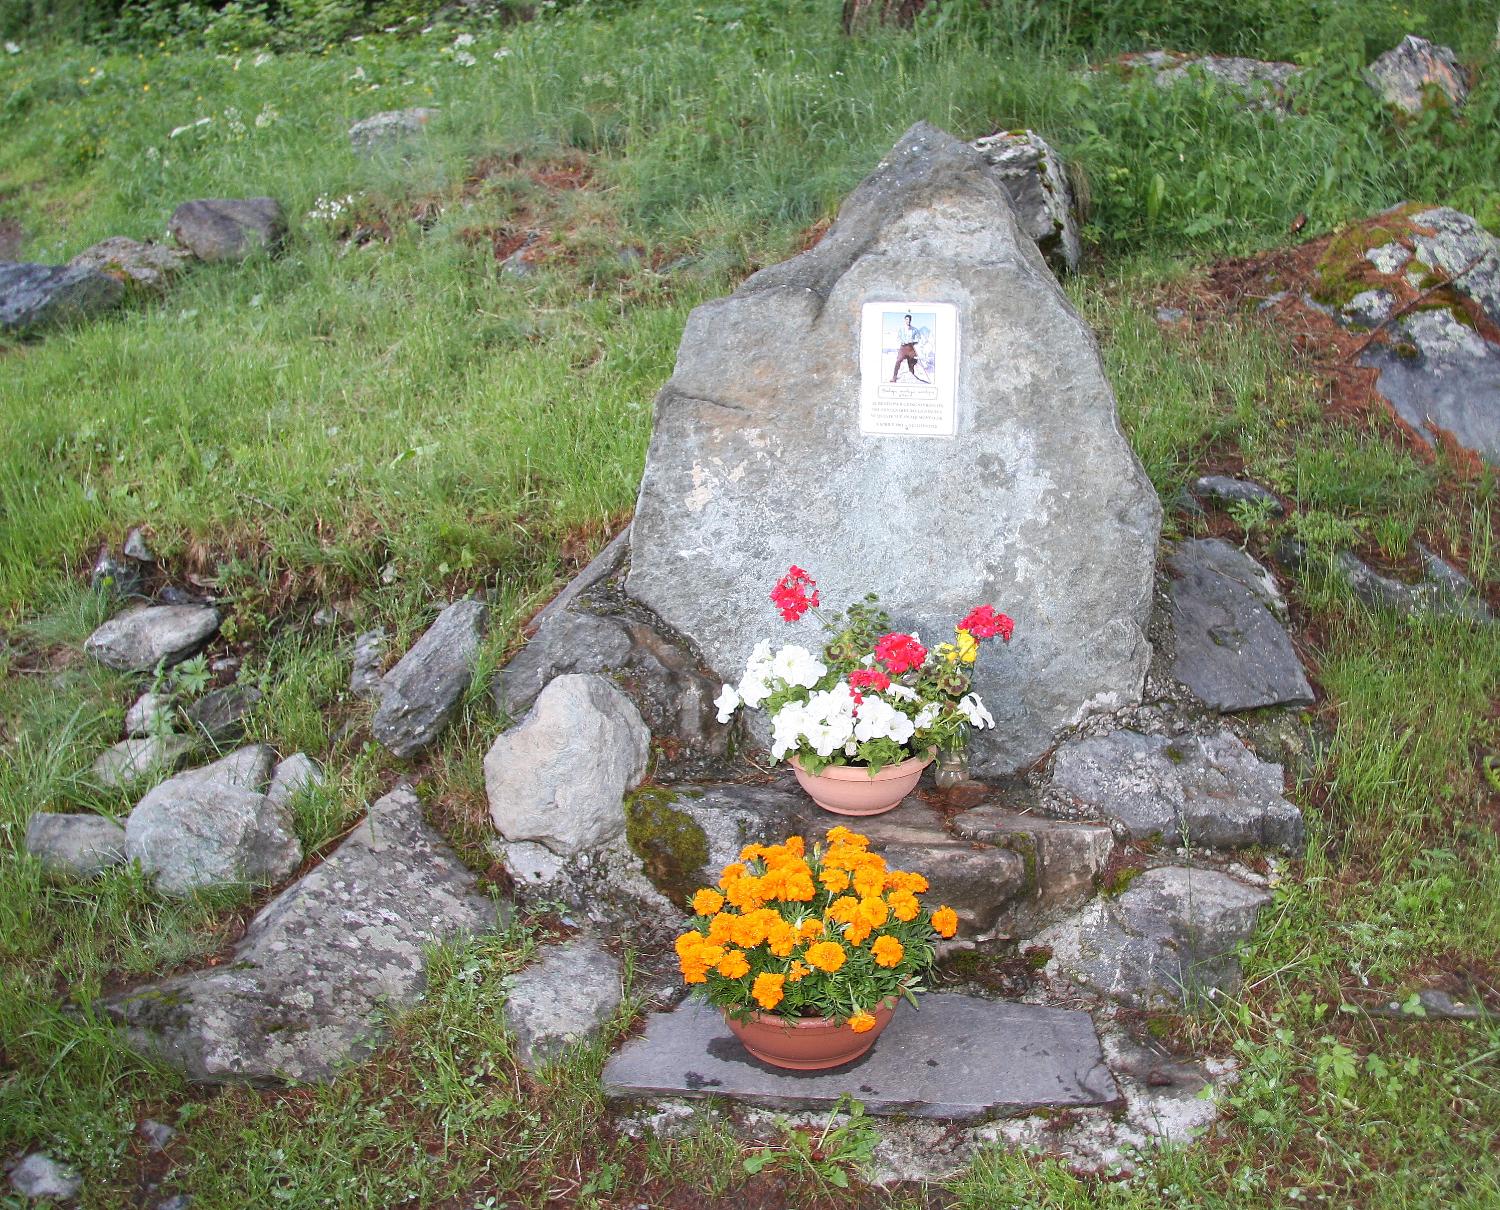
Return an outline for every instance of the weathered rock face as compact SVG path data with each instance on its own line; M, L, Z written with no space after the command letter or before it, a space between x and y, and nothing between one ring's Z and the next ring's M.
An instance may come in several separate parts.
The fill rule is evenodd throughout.
M1419 583L1409 584L1377 572L1351 551L1340 551L1334 563L1346 577L1355 596L1371 608L1389 609L1410 616L1425 614L1459 617L1472 622L1489 622L1493 620L1492 612L1467 578L1446 562L1419 544L1424 564L1424 579Z
M1201 539L1180 543L1167 561L1173 577L1168 589L1174 655L1171 672L1203 702L1222 711L1236 711L1277 704L1307 704L1313 702L1313 693L1286 630L1277 617L1284 607L1272 576L1245 552L1219 539Z
M354 123L349 130L350 141L355 153L369 155L408 143L416 137L425 134L428 124L439 112L436 108L417 107L403 110L381 112Z
M1300 852L1304 843L1304 823L1299 809L1284 798L1282 766L1261 761L1227 730L1206 737L1145 735L1130 731L1115 731L1104 735L1068 741L1057 750L1049 787L1051 794L1100 816L1117 821L1134 840L1160 836L1168 843L1188 843L1215 849L1257 845Z
M167 697L149 691L140 695L127 711L124 720L124 727L127 737L139 737L170 729L171 703Z
M126 831L116 822L103 816L88 814L56 814L38 812L29 817L24 843L26 851L41 862L50 873L89 877L126 861Z
M1245 93L1265 106L1278 99L1302 70L1291 62L1265 61L1236 56L1194 55L1162 50L1121 55L1115 62L1129 71L1151 71L1155 85L1165 87L1192 79L1194 75L1200 75L1221 85Z
M1141 873L1120 895L1096 901L1074 917L1040 933L1033 943L1053 949L1052 967L1070 981L1123 1002L1144 1007L1179 1006L1184 999L1219 989L1232 992L1239 984L1238 946L1253 932L1259 913L1271 896L1217 871L1168 866Z
M246 719L263 698L261 692L253 687L235 685L209 692L191 704L185 711L186 718L193 730L217 741L235 738L243 733Z
M841 605L876 590L898 626L938 640L974 605L988 601L1017 619L1016 640L986 654L976 682L998 725L974 738L971 764L979 774L1013 770L1035 761L1061 729L1088 712L1136 700L1150 655L1145 633L1161 506L1123 437L1092 335L1062 295L980 153L919 123L847 201L835 225L812 251L752 276L733 296L698 308L688 321L674 375L658 397L654 432L633 528L628 591L695 643L720 677L738 680L748 653L761 635L818 646L816 623L780 624L766 597L792 562L811 570L826 602ZM858 335L862 303L914 298L958 305L957 440L860 435Z
M251 924L232 961L216 968L177 976L111 999L104 1007L136 1047L158 1055L196 1081L265 1083L331 1079L341 1064L365 1057L374 1047L377 1017L383 1006L402 1008L415 1002L425 984L425 946L494 927L495 904L477 893L474 879L439 836L423 822L417 796L403 786L372 805L368 816L326 861L263 908Z
M121 236L108 238L78 254L69 262L70 266L89 269L151 291L163 292L189 260L189 253L159 245L143 243Z
M192 605L147 606L122 614L103 624L85 641L85 650L103 664L120 671L149 672L160 663L174 664L192 654L217 631L220 621L219 612L211 607Z
M351 692L357 697L379 697L382 675L380 671L388 637L383 627L358 635L354 643L350 687Z
M186 202L176 208L169 221L168 231L174 240L202 261L239 261L259 251L277 252L280 248L288 231L281 205L271 197L255 197L246 199L205 199Z
M1468 95L1468 82L1455 54L1451 49L1409 34L1398 45L1375 60L1366 71L1367 80L1386 102L1412 114L1420 113L1425 103L1424 88L1435 87L1455 109L1463 105Z
M1080 262L1081 248L1073 196L1062 162L1050 145L1032 130L1008 132L1003 131L975 140L971 145L982 154L1005 189L1023 230L1035 241L1039 250L1057 272L1075 272Z
M545 950L539 961L508 978L504 1012L507 1026L515 1037L518 1057L525 1066L533 1069L578 1043L591 1039L616 1011L622 998L622 964L595 940L585 937Z
M638 784L645 773L651 735L631 701L608 681L595 675L568 674L551 681L523 722L498 736L483 761L491 818L500 834L509 841L537 840L558 854L572 854L603 845L624 834L623 795Z
M179 774L172 781L179 785L219 785L256 792L265 790L276 763L274 752L265 744L254 744L237 750L211 763Z
M1278 517L1285 514L1285 507L1273 491L1255 482L1222 475L1211 475L1198 478L1192 485L1192 494L1197 497L1213 499L1226 506L1244 504L1262 506Z
M279 806L290 803L298 795L323 784L324 776L318 764L305 754L297 753L279 762L276 766L266 796L272 803Z
M398 757L410 758L433 741L452 716L473 677L473 664L485 631L487 608L481 601L463 600L446 607L425 634L380 681L380 703L371 725L375 738Z
M88 268L21 263L0 262L0 332L25 333L56 324L81 320L112 308L123 299L123 287L119 281Z
M106 788L124 788L179 765L194 748L194 741L185 737L167 735L127 739L109 748L96 759L91 770L95 779Z

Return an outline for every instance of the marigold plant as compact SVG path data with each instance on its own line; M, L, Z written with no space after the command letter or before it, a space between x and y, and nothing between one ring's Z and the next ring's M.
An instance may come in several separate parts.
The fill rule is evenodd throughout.
M683 979L702 997L738 1020L760 1011L788 1018L821 1017L846 1021L859 1033L874 1027L873 1009L898 995L914 1002L924 973L933 961L935 939L953 937L959 920L946 905L929 912L918 898L929 889L920 873L891 869L863 836L838 825L809 852L802 836L792 836L780 845L747 845L737 861L725 867L716 888L700 888L691 899L695 915L691 927L677 938L676 950Z

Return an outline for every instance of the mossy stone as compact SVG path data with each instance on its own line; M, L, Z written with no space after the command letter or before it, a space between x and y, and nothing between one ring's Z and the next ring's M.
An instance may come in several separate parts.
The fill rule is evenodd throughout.
M626 838L631 848L642 860L645 872L655 886L674 903L686 908L694 891L700 887L702 872L709 858L708 836L690 814L671 805L678 799L674 792L660 787L644 787L626 800Z

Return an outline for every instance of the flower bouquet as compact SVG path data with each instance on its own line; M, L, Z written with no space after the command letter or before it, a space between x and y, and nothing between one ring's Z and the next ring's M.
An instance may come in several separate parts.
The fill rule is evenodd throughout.
M1014 621L985 604L972 609L957 625L953 639L930 650L913 634L894 632L874 593L832 618L818 613L819 593L808 573L794 565L778 582L770 596L786 621L797 621L811 609L831 636L818 656L799 645L784 645L773 654L769 640L756 644L738 685L725 685L716 702L719 720L726 723L741 706L766 709L772 723L771 754L777 762L789 757L800 782L819 805L838 814L869 815L891 809L909 792L936 751L961 753L971 728L992 728L994 720L970 685L981 642L996 637L1009 642Z
M750 845L723 872L716 889L703 887L693 895L694 921L675 941L682 978L705 1000L722 1011L731 1028L754 1056L777 1066L811 1070L837 1066L863 1055L891 1017L899 996L915 1003L922 973L932 964L934 937L952 938L958 926L957 914L945 905L929 913L917 898L929 888L922 874L889 869L863 836L837 826L809 854L800 835L773 846Z

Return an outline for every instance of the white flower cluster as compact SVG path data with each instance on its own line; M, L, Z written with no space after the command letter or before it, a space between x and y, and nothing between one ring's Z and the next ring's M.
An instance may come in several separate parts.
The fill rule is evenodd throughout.
M347 195L341 199L321 194L316 200L311 210L307 212L306 217L311 220L330 221L336 218L354 204L355 198L351 195Z

